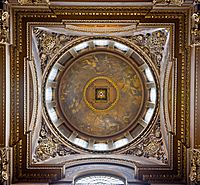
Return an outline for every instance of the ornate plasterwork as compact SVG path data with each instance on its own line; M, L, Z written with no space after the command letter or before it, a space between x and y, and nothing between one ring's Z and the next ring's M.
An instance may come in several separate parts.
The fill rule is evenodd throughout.
M147 55L154 61L155 61L155 65L159 68L161 64L161 62L163 58L165 47L166 42L169 32L169 31L165 29L163 29L153 32L142 33L134 36L128 37L128 40L135 43L140 46Z
M9 13L6 11L0 10L0 43L5 43L9 41Z
M33 163L35 163L47 160L48 159L53 158L57 156L64 156L73 154L77 154L78 153L65 146L58 140L58 138L53 135L44 123L42 123L39 135L38 143L36 149L35 148L35 153L33 157Z
M191 163L190 176L190 180L195 183L200 183L200 151L196 149L192 149L194 150L191 150Z
M124 154L130 155L141 156L148 158L155 158L158 160L162 161L163 163L167 163L167 157L165 152L163 143L162 138L162 134L160 128L160 121L158 121L152 130L152 131L147 137L143 138L143 140L136 146L126 151Z
M41 67L42 71L44 70L48 62L60 49L66 45L66 43L77 37L73 36L69 36L62 34L52 32L48 32L40 29L38 28L34 28L33 31L37 41L38 51L39 57L41 61Z
M18 3L21 5L32 4L36 4L45 3L49 4L49 0L43 0L45 1L41 0L18 0Z
M5 148L1 149L0 150L0 184L3 183L3 182L8 180L8 166L7 153L7 149Z
M192 40L193 44L198 45L200 44L200 32L199 28L200 24L200 14L198 13L193 13L192 17L194 26L193 25L192 31L192 33L191 31L193 38L193 42Z
M153 0L154 5L155 4L159 4L170 5L182 6L182 5L184 2L184 0Z
M34 12L29 13L26 9L24 15L20 12L19 14L17 9L16 11L16 17L13 18L16 23L14 24L19 25L20 29L18 31L16 26L13 28L16 29L12 32L15 34L14 37L17 41L17 38L19 41L23 39L23 42L19 42L18 47L25 53L18 53L18 49L16 54L13 52L13 58L11 63L12 65L13 73L17 73L21 66L22 65L23 57L26 56L26 50L24 49L26 46L25 40L26 42L25 35L23 38L25 28L27 28L25 26L29 20L33 20L30 18L35 16ZM17 114L19 109L16 105L20 104L20 105L24 103L22 99L24 98L20 96L20 93L24 90L22 86L23 80L21 80L21 70L20 72L20 76L19 80L18 77L13 75L12 80L12 84L14 84L12 87L12 93L11 100L13 105L12 108L14 116L11 117L13 117L11 127L13 131L11 135L13 139L11 143L15 143L15 138L18 138L18 135L15 133L19 133L18 130L18 126L20 130L20 137L21 137L23 130L23 124L19 121L23 118L22 114L20 118L19 117L14 115ZM187 21L188 16L183 16L187 13L183 13L182 9L180 14L178 10L179 16L174 13L175 11L168 10L167 15L163 12L159 12L157 9L156 15L152 15L152 12L149 12L149 22L151 21L152 24L154 24L155 16L159 18L163 18L163 21L170 22L174 21L175 19L179 19L180 21L180 27L178 20L176 23L177 29L175 30L180 30L180 37L178 33L175 35L180 38L181 42L180 40L177 44L179 47L179 43L185 49L185 45L183 39L187 40L187 36L184 31L186 27L186 31L187 30L186 23L184 25L184 21ZM31 172L25 169L26 167L24 164L23 171L21 177L19 177L18 173L15 172L14 174L16 178L20 178L22 179L16 180L21 181L36 179L38 180L38 175L43 182L48 178L42 174L41 173L41 169L37 171L35 170ZM22 163L20 156L21 158L22 154L24 158L26 156L24 156L26 149L26 144L29 142L26 142L25 137L22 138L23 145L16 146L15 153L14 157L15 161L19 161L14 164L16 171L20 171L22 168L21 162ZM108 11L105 7L104 12L103 11L101 12L110 16L113 18L115 18L110 15L116 15L116 17L118 17L116 12L122 12L121 16L118 14L120 19L123 19L120 17L124 16L123 18L129 18L125 15L130 15L136 11L138 9L131 10L126 12L121 10L122 9L112 10L108 9ZM69 15L78 15L79 11L80 13L80 18L82 17L84 19L87 17L84 17L85 13L81 10L71 12L71 8L70 6L70 11L66 10L65 12L64 10L62 15L66 15L66 19L70 19L77 18L77 17L69 17ZM88 9L86 12L88 17L90 18L91 17L92 18L98 14L99 14L96 9L92 10ZM165 181L167 178L163 172L160 173L156 171L155 173L157 173L157 177L161 179L160 181ZM36 17L41 20L38 21L40 21L47 17L44 12L41 13L37 15L36 15ZM185 100L185 91L181 91L178 95L174 95L179 98L179 94L181 100ZM185 79L181 79L181 81L178 85L178 87L189 87L185 85L184 85L186 80ZM178 124L182 123L183 127L185 122L186 116L182 119L177 120ZM152 178L157 178L153 175L152 174L155 169L156 168L149 170L148 172ZM186 68L184 64L184 59L182 60L178 60L178 64L180 64L180 68L181 68L181 64L184 65L184 70ZM183 134L181 130L177 129L177 133L182 136L186 131L183 130ZM174 164L174 166L181 170L182 170L182 166L180 165L177 167L177 164ZM179 111L179 107L183 106L184 111L185 109L185 105L180 103L180 105L178 108L177 112ZM21 85L16 88L15 88L15 83ZM18 147L21 152L21 156L18 154ZM173 175L174 179L176 177L176 173L174 173ZM181 151L177 149L179 153L182 155ZM175 157L174 161L176 162L176 154L175 152ZM179 48L176 47L175 49L177 52ZM186 71L183 71L183 75L185 75ZM185 160L180 160L180 164ZM55 15L50 15L52 19L53 20L53 16ZM108 16L103 16L101 17L108 18ZM23 146L22 150L19 146ZM89 12L92 16L89 17ZM176 142L174 142L175 147L176 146ZM177 104L180 102L178 100ZM16 113L14 112L15 110L16 108ZM168 171L172 174L170 170ZM105 11L106 9L106 13L104 13ZM179 84L183 84L182 86ZM174 117L175 121L176 117ZM17 56L16 58L15 55ZM182 116L182 111L181 114ZM21 130L22 127L22 132ZM50 166L48 169L49 170Z

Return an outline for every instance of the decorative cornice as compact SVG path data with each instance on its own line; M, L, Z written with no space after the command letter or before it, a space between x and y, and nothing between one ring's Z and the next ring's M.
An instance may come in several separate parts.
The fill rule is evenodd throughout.
M0 150L0 184L3 183L3 182L8 180L8 166L7 153L7 149L5 148L1 149Z
M7 11L1 10L0 11L0 43L5 43L9 41L9 13Z
M200 151L196 149L192 149L194 150L191 150L191 165L190 174L190 178L191 182L198 183L199 185L200 181Z

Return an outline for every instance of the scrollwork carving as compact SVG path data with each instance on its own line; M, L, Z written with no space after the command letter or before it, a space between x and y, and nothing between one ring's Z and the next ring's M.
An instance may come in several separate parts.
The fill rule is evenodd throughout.
M124 154L130 155L141 156L148 158L150 157L155 158L158 160L160 160L164 163L167 163L167 159L164 148L162 139L162 135L160 129L160 121L158 121L151 133L150 133L148 137L144 138L137 146L126 151Z
M200 182L200 151L195 149L194 148L191 152L191 163L190 176L190 180L195 183L199 184Z
M8 180L8 166L7 153L7 149L5 148L1 149L0 150L0 183L4 183L3 182Z
M129 37L128 36L128 40L135 43L140 46L145 53L150 57L151 57L153 61L155 61L156 66L159 68L162 60L163 58L164 49L166 42L168 34L168 30L162 29L164 30L159 30L151 33L141 34Z
M47 160L48 159L53 158L57 156L64 156L73 154L77 154L77 152L76 152L62 144L50 131L45 124L42 124L39 136L38 143L38 144L35 150L35 154L33 158L33 162L35 163Z
M42 71L44 70L48 62L62 47L66 45L66 43L78 37L70 36L69 36L62 34L52 32L48 32L43 30L37 29L39 28L34 28L33 32L35 35L37 42L38 47L39 55L41 61L41 65Z
M0 43L5 43L9 41L9 13L6 11L0 10Z

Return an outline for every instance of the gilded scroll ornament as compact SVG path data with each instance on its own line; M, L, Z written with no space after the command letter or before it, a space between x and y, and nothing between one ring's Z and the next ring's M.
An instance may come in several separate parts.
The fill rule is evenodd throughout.
M9 13L6 11L1 10L0 13L0 43L5 43L9 41Z
M193 149L191 152L191 163L190 176L190 180L193 182L198 184L199 182L200 184L200 151L196 149Z
M129 150L124 153L128 155L142 156L148 158L150 157L155 158L158 160L160 160L164 163L167 163L167 157L165 152L163 143L162 139L162 135L160 129L160 121L158 121L154 128L150 134L150 135L143 139L141 143Z
M8 180L8 163L7 156L7 152L6 148L2 148L4 149L0 149L0 183L4 183L3 182Z
M153 0L153 3L156 4L162 4L169 5L182 6L182 5L184 2L184 0Z
M76 152L67 147L60 143L58 139L54 136L46 126L45 124L42 124L39 136L38 143L38 144L35 150L35 154L33 160L34 164L35 163L47 160L48 159L53 158L57 156L63 156L72 154L76 154Z

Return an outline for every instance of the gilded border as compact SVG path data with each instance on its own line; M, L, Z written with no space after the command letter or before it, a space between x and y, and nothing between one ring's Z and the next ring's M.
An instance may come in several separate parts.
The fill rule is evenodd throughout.
M0 137L2 137L2 142L0 143L0 147L4 147L5 145L5 140L6 134L5 136L6 128L6 119L5 117L6 99L5 93L6 89L6 78L5 74L6 66L5 68L6 60L6 45L2 44L0 44L0 75L0 84L1 88L0 93L0 113L1 111L0 120L0 126L2 134L1 133Z

